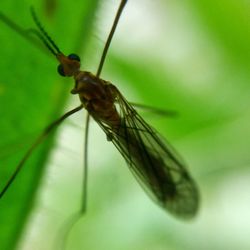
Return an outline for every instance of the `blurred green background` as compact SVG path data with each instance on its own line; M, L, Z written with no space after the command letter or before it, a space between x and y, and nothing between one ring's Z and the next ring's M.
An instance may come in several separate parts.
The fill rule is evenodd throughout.
M250 70L250 2L245 0L198 1L158 0L130 0L126 6L113 41L101 76L116 85L128 100L161 108L175 110L180 114L176 118L162 117L140 110L144 118L174 145L189 165L189 170L199 186L201 197L200 211L196 218L187 222L180 221L158 208L146 195L129 171L123 159L94 122L90 123L88 201L87 214L71 229L65 249L174 250L186 249L195 250L219 250L250 249L249 235L250 231L250 158L249 154L250 142L250 86L249 82ZM84 125L85 115L84 111L67 120L48 141L42 144L30 159L4 198L0 200L0 249L40 250L59 248L63 240L65 224L72 213L78 210L81 200ZM56 72L57 63L53 57L41 51L0 22L0 49L1 53L0 68L0 133L0 188L5 183L25 151L43 128L61 114L79 104L78 97L69 98L69 92L73 85L72 79L62 79ZM34 6L43 25L64 53L79 52L83 59L82 68L92 72L96 71L102 50L118 4L118 0L101 1L79 0L13 1L1 0L0 11L24 28L34 27L29 11L30 4Z

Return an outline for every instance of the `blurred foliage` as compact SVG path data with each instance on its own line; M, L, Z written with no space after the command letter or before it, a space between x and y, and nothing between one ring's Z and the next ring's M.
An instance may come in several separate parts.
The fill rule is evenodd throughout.
M0 85L0 97L1 114L2 118L0 122L1 140L0 144L1 152L1 189L11 174L27 148L38 134L49 122L60 116L63 111L69 87L60 80L54 72L56 68L54 57L40 51L34 46L21 37L3 23L1 23L1 55L2 59L0 63L1 76ZM79 1L74 2L80 6L69 14L70 2L56 3L55 8L52 12L48 12L46 2L28 1L16 1L13 4L8 1L1 1L0 6L2 13L6 15L19 25L25 29L35 27L29 11L30 6L33 5L42 21L45 26L50 26L52 30L58 30L52 34L55 40L62 41L64 47L66 52L67 50L79 52L80 48L84 46L84 41L76 41L82 29L84 29L87 36L89 27L91 27L94 13L96 7L97 1L86 1L84 5ZM39 149L29 161L25 167L25 171L21 172L17 180L9 190L5 197L1 201L0 225L1 225L0 241L1 249L13 249L24 229L25 223L33 205L35 195L42 176L44 172L44 168L52 144L47 140ZM83 27L79 27L78 23L83 23ZM67 29L67 36L63 31ZM68 21L62 23L64 19Z
M129 100L157 107L175 110L179 113L177 118L161 118L141 110L145 118L178 149L188 163L190 171L199 184L202 199L199 213L196 219L190 222L181 222L167 215L151 202L130 174L123 160L98 129L91 122L89 193L87 214L74 226L67 239L67 249L171 250L186 249L218 250L249 249L250 218L249 214L250 200L249 150L250 146L250 115L248 109L250 102L250 49L250 2L245 0L235 1L165 1L136 0L128 2L117 30L103 70L102 77L113 82ZM0 249L14 249L22 236L19 249L53 249L63 241L63 226L70 214L78 209L80 203L82 150L81 146L82 130L77 127L84 122L81 114L74 119L64 124L56 142L51 139L41 145L26 165L6 195L0 202ZM55 71L56 67L54 58L40 51L5 25L0 23L1 58L0 103L1 116L0 125L1 138L0 145L0 187L2 187L34 137L50 122L71 106L76 105L73 101L66 105L69 90L73 86L70 80L61 79ZM98 6L96 1L74 1L73 8L71 2L46 0L33 3L43 25L64 53L79 52L84 55L83 62L84 69L95 72L102 49L119 1L111 0ZM15 1L15 5L6 0L0 2L0 11L24 28L34 27L29 11L30 1ZM47 166L41 192L36 191ZM48 159L53 152L53 158Z

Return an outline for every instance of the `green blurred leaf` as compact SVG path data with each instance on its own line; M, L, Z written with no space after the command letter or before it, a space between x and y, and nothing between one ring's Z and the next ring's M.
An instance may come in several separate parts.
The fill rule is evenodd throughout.
M26 150L40 131L57 117L61 116L71 86L56 74L56 59L43 53L0 21L1 58L0 67L1 72L0 89L0 109L1 116L0 125L1 139L0 143L1 155L5 150L9 156L0 158L1 174L0 188L2 189ZM37 191L43 175L50 150L53 145L51 139L42 144L29 160L13 184L0 202L0 241L1 249L14 249L20 237L24 230L25 224L32 208ZM72 51L79 52L88 41L89 31L92 25L95 11L98 1L77 1L73 2L78 7L69 12L72 3L68 1L55 2L54 8L46 8L46 1L36 2L33 5L44 27L61 49L67 53ZM35 27L29 11L31 1L15 1L15 4L8 1L1 1L0 6L1 11L23 28ZM85 39L78 40L81 30L85 30Z

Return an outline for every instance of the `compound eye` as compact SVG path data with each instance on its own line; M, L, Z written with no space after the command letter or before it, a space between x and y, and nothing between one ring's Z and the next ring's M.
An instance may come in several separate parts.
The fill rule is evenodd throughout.
M57 69L58 73L62 76L65 76L64 69L63 70L63 65L61 64L59 65L58 65Z
M76 60L76 61L80 62L80 57L78 55L74 54L70 54L69 56L68 54L68 58L72 60Z

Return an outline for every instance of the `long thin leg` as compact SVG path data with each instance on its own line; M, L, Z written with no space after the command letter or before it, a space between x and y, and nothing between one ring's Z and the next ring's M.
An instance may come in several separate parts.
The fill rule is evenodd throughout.
M84 160L83 165L84 163L83 170L83 178L82 195L82 206L80 212L81 216L82 215L86 212L87 206L87 187L88 169L88 144L89 130L89 126L90 116L87 112L86 120L86 124L84 136Z
M127 3L127 0L122 0L119 7L115 18L111 29L106 43L102 54L100 62L98 68L96 76L99 77L101 73L102 69L106 56L107 53L113 36L118 23L119 19L124 8L126 3Z
M178 116L178 113L174 110L163 109L154 107L148 105L142 104L131 102L129 102L133 107L149 111L150 112L152 112L161 116L171 117L175 117Z
M35 141L32 145L28 150L22 159L17 166L14 172L3 189L0 193L0 200L13 182L20 171L24 165L27 160L30 156L35 148L48 136L53 129L54 129L60 124L67 118L71 115L77 112L83 108L83 105L77 106L79 107L72 109L74 110L69 111L62 116L58 119L49 125L40 135Z
M88 144L89 126L90 116L87 112L86 119L86 123L84 137L84 151L83 160L84 158L83 165L83 175L82 196L82 203L79 211L78 211L74 213L67 219L59 232L58 237L56 237L55 245L54 249L57 249L56 248L64 250L67 246L67 243L71 230L86 212L87 206L87 188L88 168ZM58 248L58 242L60 243ZM62 241L59 240L62 239Z

